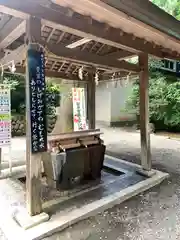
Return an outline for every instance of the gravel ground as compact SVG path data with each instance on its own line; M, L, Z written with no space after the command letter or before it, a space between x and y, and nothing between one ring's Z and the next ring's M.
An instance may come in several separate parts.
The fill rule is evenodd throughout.
M63 240L67 239L72 240L97 240L101 239L116 240L154 240L158 239L165 240L172 239L170 240L180 239L180 158L180 142L175 140L170 140L165 137L152 135L151 139L153 167L170 173L170 178L158 186L111 209L94 217L79 223L61 233L56 234L46 239L47 240ZM108 129L102 129L105 133L104 138L109 152L113 155L129 161L139 163L140 156L139 133L128 132L117 129L112 130Z
M180 142L176 140L171 140L166 137L151 135L152 158L153 162L153 168L168 172L170 173L170 178L160 185L113 208L96 216L79 223L71 227L44 240L97 240L101 239L116 240L154 240L158 239L165 240L172 239L170 240L180 239L180 158ZM140 142L139 133L125 131L118 129L113 129L101 128L104 133L104 139L107 146L107 149L110 154L132 162L140 163ZM0 240L6 240L1 233L0 235Z

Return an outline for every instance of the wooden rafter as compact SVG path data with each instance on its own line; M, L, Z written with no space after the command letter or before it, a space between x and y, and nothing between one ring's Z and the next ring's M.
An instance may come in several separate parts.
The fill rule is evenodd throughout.
M86 48L89 44L91 42L89 42L85 43L84 45L82 45L81 50L82 52L85 48L86 50Z
M97 50L96 54L100 53L104 47L105 45L106 44L102 44L102 46Z
M47 39L47 42L49 42L55 30L53 27Z
M59 73L63 67L66 63L66 61L64 61L58 70Z
M123 78L127 77L129 75L130 79L131 78L138 76L138 73L131 73L130 76L127 72L122 72L124 71L120 72L115 73L115 74L114 78L117 79L121 80ZM113 73L111 72L112 73L106 72L105 72L102 77L101 80L104 81L108 81L112 79L112 77Z
M21 19L13 17L6 23L4 27L1 31L0 38L0 48L2 49L8 47L8 46L22 35L25 33L25 21Z
M134 56L135 55L130 52L125 51L121 50L122 51L118 51L107 54L106 56L115 58L116 59L125 59L125 58Z
M97 42L94 44L93 45L90 49L89 52L93 52L91 51L100 43Z
M27 17L27 15L32 15L44 19L49 26L74 34L83 38L88 37L93 40L122 49L135 53L144 52L154 55L161 58L167 57L172 58L172 57L177 58L177 53L170 52L166 48L162 53L162 47L153 44L137 37L134 39L132 35L127 33L120 34L122 31L109 26L108 30L103 23L101 24L93 20L91 22L91 28L89 23L85 17L80 14L77 18L73 13L73 17L68 17L61 13L61 7L57 6L53 8L49 8L38 4L38 2L33 2L33 3L29 0L23 2L20 0L0 0L0 4L4 6L2 9L3 11L13 15L18 15L21 11L21 17Z
M68 73L71 68L73 64L71 62L65 71L66 75Z
M122 70L133 72L138 72L139 70L138 66L124 61L119 61L112 59L108 57L107 58L95 55L85 51L84 52L78 51L75 49L69 49L59 44L57 46L52 44L46 43L46 48L50 50L51 54L48 55L48 59L52 59L53 65L52 63L51 69L52 71L57 61L58 63L58 57L59 55L60 60L64 59L64 63L59 67L58 72L60 72L63 67L66 63L70 62L75 65L80 67L83 65L85 65L87 69L91 66L97 67L95 68L105 70L109 70L117 72L117 71ZM9 54L1 59L0 63L3 64L13 60L17 63L25 59L25 51L26 47L23 45L13 51ZM51 55L52 53L56 54L56 58L54 55ZM69 69L71 65L69 65L68 70L69 72Z
M63 64L68 64L70 62L79 67L82 67L82 65L85 70L85 68L88 69L92 69L92 63L84 62L76 60L65 58L61 56L60 57L56 55L57 56L51 55L48 56L49 60L53 61L62 62L62 61L66 63ZM111 67L103 66L105 67L101 66L95 66L93 67L101 71L107 71L114 72L114 71Z
M119 1L115 0L105 0L101 1L103 2L107 4L106 6L110 6L114 8L114 13L118 10L128 14L128 15L132 17L132 21L135 19L137 19L144 23L146 23L149 29L151 28L148 26L152 26L162 32L165 32L174 37L175 36L177 37L179 33L180 35L179 25L179 21L169 14L168 14L163 10L156 5L151 2L153 1L145 0L140 1L128 0L129 1L123 0ZM93 3L96 8L100 5L99 3L100 1L92 0ZM55 0L57 4L60 0ZM104 8L107 10L108 12L108 8ZM88 3L89 0L87 0Z
M77 73L76 72L79 68L77 65L72 73L73 74Z
M114 58L98 56L94 54L85 51L81 51L74 49L69 49L60 44L56 45L48 44L50 43L40 42L45 45L48 50L55 55L72 61L77 61L91 65L91 64L95 66L96 67L102 67L106 69L107 68L111 68L115 70L124 70L133 72L137 72L139 71L139 67L137 65L129 63L125 61L119 61L114 59Z
M19 63L23 60L25 59L26 49L27 49L25 45L22 45L16 49L2 58L1 60L0 58L0 64L2 65L7 64L12 61L14 61L15 64ZM5 68L4 69L8 68L8 65L7 65L3 67Z
M70 80L78 81L80 80L78 76L74 74L73 75L70 73L67 74L60 72L48 70L45 71L46 77L58 78ZM17 66L16 69L16 73L22 74L25 75L26 69L23 67L21 67Z
M63 38L65 34L65 32L62 32L60 36L59 37L58 41L56 42L57 44L60 43Z
M0 21L0 30L4 27L6 23L10 20L11 16L6 14L3 14L3 15Z
M54 63L52 65L51 70L53 70L54 66L55 68L56 62L55 60Z
M123 34L123 30L124 32L132 34L133 40L140 39L144 39L148 42L153 44L156 48L163 51L168 53L169 48L172 52L169 54L176 56L178 52L180 54L179 48L180 34L179 21L174 18L148 0L140 1L129 0L127 1L123 0L119 1L115 0L80 0L76 3L75 1L69 0L64 1L58 0L51 0L60 6L70 7L74 11L87 16L92 16L92 18L104 23L111 26L117 29L121 29Z

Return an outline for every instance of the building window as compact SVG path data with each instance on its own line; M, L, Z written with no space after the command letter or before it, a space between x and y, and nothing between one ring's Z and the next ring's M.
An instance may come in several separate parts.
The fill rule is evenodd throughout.
M159 68L161 68L161 69L173 72L176 72L176 61L170 60L163 60L162 63L163 61L163 66Z

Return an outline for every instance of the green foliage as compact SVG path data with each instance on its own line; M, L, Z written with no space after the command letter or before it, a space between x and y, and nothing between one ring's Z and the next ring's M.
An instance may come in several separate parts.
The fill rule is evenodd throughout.
M180 1L177 1L176 7L175 7L173 15L179 20L180 20Z
M158 129L161 124L161 129L165 128L166 129L175 129L180 130L180 82L174 77L170 77L161 73L151 71L149 83L149 100L150 122L154 123ZM132 93L128 100L126 104L128 111L133 109L136 114L139 115L139 82L137 81L133 87Z
M47 110L48 115L54 115L55 113L55 109L58 105L59 107L60 97L60 89L58 85L51 83L47 83L46 86L46 100L47 98L46 102Z
M18 75L5 73L3 78L3 82L11 85L11 109L13 113L20 114L25 114L25 104L26 100L25 87L25 77L22 75ZM60 89L58 85L54 84L51 82L47 82L46 87L47 110L47 113L48 115L55 114L55 106L56 108L59 104L60 98Z
M12 111L17 113L21 113L21 106L25 104L25 81L24 76L20 75L14 75L9 73L5 73L3 77L3 83L9 84L11 87L11 107Z
M160 61L156 61L151 59L149 66L150 70L149 93L149 99L150 121L155 123L156 127L163 129L164 128L171 129L180 130L180 83L175 77L171 76L164 75L161 73L157 72L157 69L161 63ZM173 16L180 20L180 0L150 0L155 4ZM126 106L129 111L133 109L136 114L139 115L139 84L140 83L136 82L133 87L132 94L128 100Z
M165 11L172 15L173 16L180 20L180 0L152 0L152 2L161 8Z

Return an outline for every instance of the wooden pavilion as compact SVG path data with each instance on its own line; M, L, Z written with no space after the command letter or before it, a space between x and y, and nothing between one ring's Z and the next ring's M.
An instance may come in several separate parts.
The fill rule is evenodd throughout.
M78 70L83 67L83 80L87 82L88 96L88 115L89 125L91 129L95 129L95 85L94 76L97 71L100 80L106 79L110 79L113 74L122 77L130 73L134 74L139 74L140 84L140 115L141 137L141 159L142 169L148 172L151 171L150 140L148 129L149 118L148 107L148 55L163 59L180 59L180 26L179 21L166 13L147 0L57 0L0 0L0 63L5 70L11 62L15 63L17 72L25 74L26 70L26 58L27 48L29 44L43 47L46 55L46 76L56 78L60 78L75 81L79 80ZM41 163L41 159L40 155L31 155L27 144L27 191L28 209L30 214L39 213L41 210L38 184L33 188L34 183L38 183L38 179L40 175ZM135 55L139 56L139 64L132 64L124 60Z

